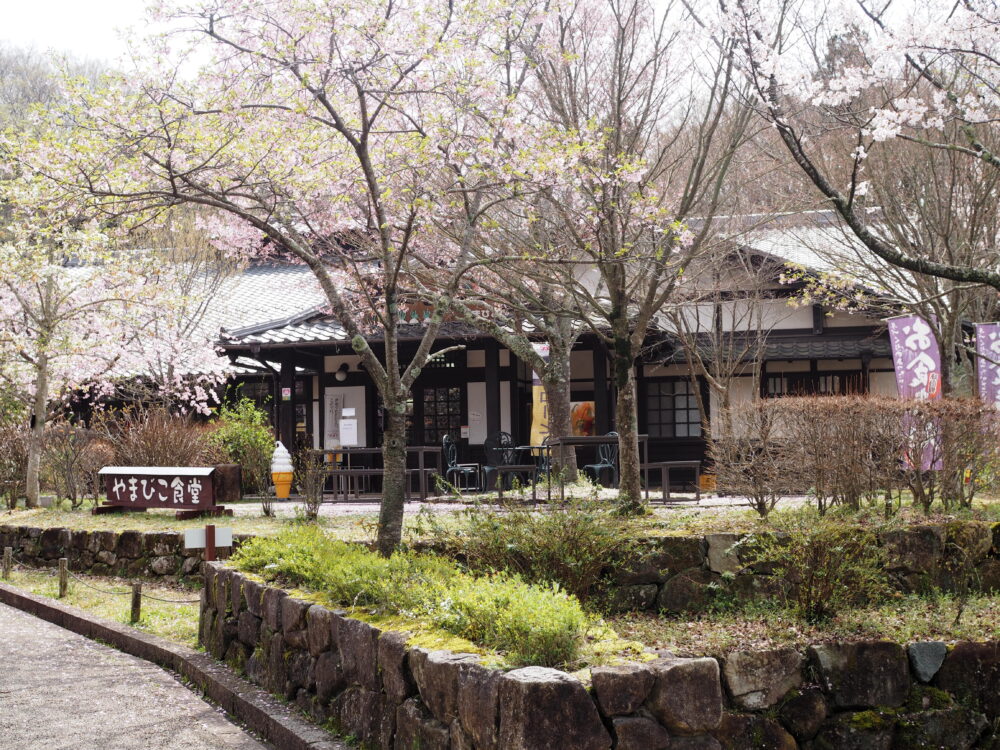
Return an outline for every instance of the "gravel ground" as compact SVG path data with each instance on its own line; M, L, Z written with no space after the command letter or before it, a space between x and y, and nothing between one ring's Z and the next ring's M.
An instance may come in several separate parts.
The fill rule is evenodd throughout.
M4 750L150 750L263 750L266 746L226 719L223 714L180 683L174 676L153 664L122 653L0 603L0 747Z

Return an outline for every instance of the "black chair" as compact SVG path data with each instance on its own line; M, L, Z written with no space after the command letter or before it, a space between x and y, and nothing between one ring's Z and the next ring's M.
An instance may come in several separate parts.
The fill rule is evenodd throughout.
M600 481L601 471L610 470L612 474L612 485L617 487L619 479L618 458L619 451L618 432L609 432L606 437L616 439L607 443L602 443L597 446L597 463L584 465L584 471L592 473L596 482Z
M451 435L445 435L442 440L442 444L445 463L445 480L460 490L480 489L480 465L476 463L458 463L458 447Z
M492 474L499 474L499 467L515 464L516 452L513 438L509 433L501 431L489 435L484 442L485 462L482 468L483 479L482 486L484 490L490 486L489 481Z

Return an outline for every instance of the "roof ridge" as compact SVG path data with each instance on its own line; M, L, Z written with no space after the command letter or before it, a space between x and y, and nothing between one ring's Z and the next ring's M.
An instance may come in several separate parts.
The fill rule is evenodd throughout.
M271 329L280 328L301 323L323 312L323 306L318 305L293 315L231 330L221 329L221 338L238 339L247 336L262 333Z

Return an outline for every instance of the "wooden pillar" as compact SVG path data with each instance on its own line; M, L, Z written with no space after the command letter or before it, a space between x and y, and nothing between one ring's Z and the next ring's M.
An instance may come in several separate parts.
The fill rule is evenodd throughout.
M599 342L595 342L593 352L594 391L595 397L595 434L600 435L605 434L611 430L610 407L611 397L607 374L607 358L603 347Z
M501 395L500 391L501 379L499 351L499 344L495 341L487 341L485 352L485 380L486 402L486 431L487 437L501 430Z
M278 430L279 438L289 451L294 451L295 423L295 368L293 363L289 361L282 361L278 380L279 384L277 396L278 424ZM289 399L285 398L286 389L288 389Z

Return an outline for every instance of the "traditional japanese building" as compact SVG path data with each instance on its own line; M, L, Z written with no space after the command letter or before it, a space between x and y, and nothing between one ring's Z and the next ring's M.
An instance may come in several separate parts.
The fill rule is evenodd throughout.
M753 268L753 294L749 294L748 279L732 272L717 294L702 298L683 309L688 348L668 315L661 318L637 367L640 432L647 435L650 460L703 459L702 418L694 388L699 388L711 423L719 406L701 377L692 380L688 361L691 346L698 346L710 358L712 337L722 333L728 342L750 341L731 387L731 401L799 394L896 393L890 348L883 322L872 315L792 302L805 285L802 274L830 272L829 261L815 249L841 230L813 223L808 226L780 227L750 232L733 247L741 259L733 268ZM271 396L278 433L283 441L330 449L340 445L335 416L345 407L356 409L359 445L379 446L383 421L378 395L339 323L321 311L322 298L307 268L258 265L233 282L228 295L243 316L241 325L224 325L218 347L239 367L247 395ZM481 461L483 440L496 431L510 432L518 444L528 443L532 417L531 370L497 342L460 322L445 322L434 348L465 346L429 363L417 379L410 408L410 445L440 445L444 434L457 439L462 460ZM606 351L593 335L584 335L571 354L571 400L592 414L592 434L603 434L615 428L614 400ZM417 317L401 325L401 360L415 350L424 329ZM755 305L751 326L744 308ZM380 354L378 336L368 342Z

